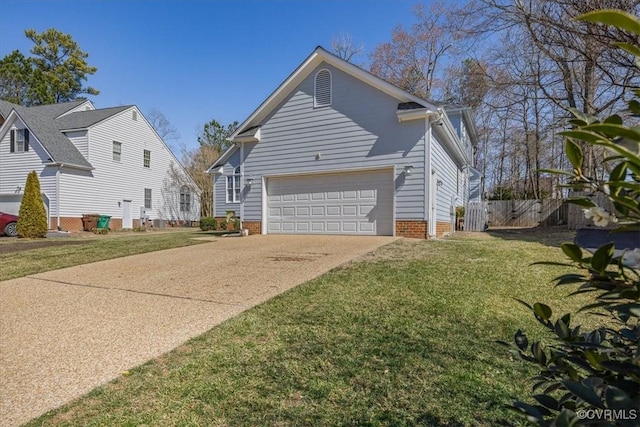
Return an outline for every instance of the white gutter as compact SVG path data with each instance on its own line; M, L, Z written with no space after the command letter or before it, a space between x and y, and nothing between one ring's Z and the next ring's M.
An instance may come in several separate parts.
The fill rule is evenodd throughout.
M456 156L460 160L462 164L470 164L471 161L466 154L465 150L463 148L460 140L456 132L448 118L444 109L439 108L438 111L441 124L442 132L446 138L448 140L452 142L450 146Z
M55 162L46 163L42 163L46 166L54 166L63 167L82 170L90 171L95 169L94 167L90 167L79 165L64 163L59 162L55 161Z
M421 109L397 110L396 112L397 118L400 123L407 121L425 119L436 115L439 113L428 109L419 108Z
M241 192L240 193L240 233L242 233L244 217L244 212L245 190L244 165L244 144L240 144L240 169L241 167L240 176L240 184L239 182Z

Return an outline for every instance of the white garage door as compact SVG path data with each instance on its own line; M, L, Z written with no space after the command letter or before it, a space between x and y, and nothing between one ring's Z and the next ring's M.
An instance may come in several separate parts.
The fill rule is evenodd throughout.
M393 235L393 171L389 169L378 171L355 172L268 178L267 183L268 207L267 232L287 234L295 233L306 234L346 234Z

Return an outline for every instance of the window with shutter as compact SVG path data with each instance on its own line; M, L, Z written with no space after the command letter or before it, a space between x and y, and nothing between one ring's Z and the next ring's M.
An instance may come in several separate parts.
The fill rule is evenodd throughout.
M327 69L322 69L316 73L315 78L314 85L314 107L322 107L331 105L332 101L332 77L331 72Z
M10 133L10 152L12 153L25 152L29 151L29 133L28 129L12 129Z

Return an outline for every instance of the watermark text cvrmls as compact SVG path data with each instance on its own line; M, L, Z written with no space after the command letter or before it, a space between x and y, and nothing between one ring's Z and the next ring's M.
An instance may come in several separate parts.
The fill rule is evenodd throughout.
M617 410L611 409L601 409L595 408L593 409L584 409L576 411L577 417L581 420L601 420L614 421L618 420L632 421L638 419L638 411L635 409L624 410L624 409Z

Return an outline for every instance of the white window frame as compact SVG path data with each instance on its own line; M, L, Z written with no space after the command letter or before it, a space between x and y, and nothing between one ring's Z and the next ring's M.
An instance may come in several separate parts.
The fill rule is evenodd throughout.
M120 162L121 162L122 152L122 143L115 141L113 141L112 148L113 157L113 161Z
M151 156L151 151L149 150L144 149L143 152L143 167L148 169L150 168Z
M233 175L228 175L226 178L226 187L225 191L226 195L226 203L240 203L240 197L241 171L241 167L237 166L234 170ZM230 195L230 189L231 191L231 198Z
M26 139L25 136L25 130L27 129L16 129L15 131L14 152L18 153L22 153L28 151L28 148L26 151L25 148Z
M144 188L144 205L145 209L152 209L152 189L148 188ZM148 192L148 196L147 198L147 194Z
M314 79L314 108L318 108L325 107L332 105L332 74L329 69L323 68L316 73ZM328 103L318 103L318 76L324 72L328 73L328 77L329 81L328 80L329 92L329 99Z

